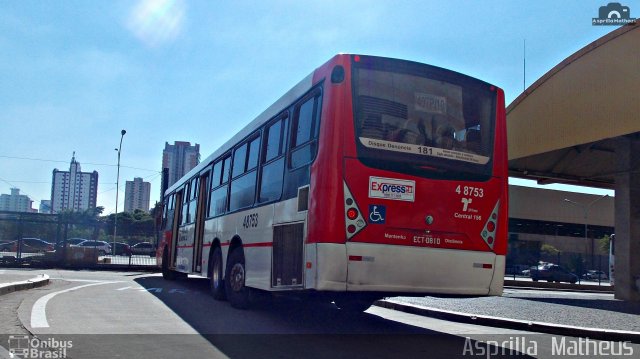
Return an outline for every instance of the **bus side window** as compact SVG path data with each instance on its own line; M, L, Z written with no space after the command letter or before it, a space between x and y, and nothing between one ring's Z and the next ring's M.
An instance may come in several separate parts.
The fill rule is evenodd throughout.
M194 177L191 181L189 201L188 217L187 218L188 222L186 223L191 223L195 222L197 205L197 199L199 191L199 177Z
M167 228L167 217L168 211L169 197L171 196L168 196L164 198L162 207L162 220L161 227L163 230Z
M227 189L230 160L230 156L225 157L214 164L211 187L210 200L209 217L217 216L225 213L227 204Z
M256 189L257 164L260 146L260 136L258 135L236 149L233 160L232 174L232 178L230 186L229 199L229 210L232 211L254 205Z
M182 210L182 214L181 218L180 225L183 225L188 223L188 215L189 195L189 191L190 183L188 182L184 185L183 191Z
M311 97L305 100L301 104L296 106L292 129L292 136L290 166L292 170L303 166L311 162L314 158L317 147L317 140L319 125L321 102L321 94L319 90L316 90Z
M170 194L172 195L167 196L164 209L164 228L167 230L171 229L173 226L174 213L175 213L174 205L174 201L175 193Z
M287 117L284 117L268 126L265 131L265 140L262 163L259 189L258 202L262 203L280 199L282 192L284 168L284 144L283 142L286 125Z

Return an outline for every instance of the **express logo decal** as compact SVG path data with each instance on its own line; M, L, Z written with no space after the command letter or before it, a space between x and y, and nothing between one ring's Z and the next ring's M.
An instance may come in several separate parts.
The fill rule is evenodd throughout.
M370 177L369 182L369 198L380 198L392 200L411 201L412 203L415 199L415 181L376 177Z

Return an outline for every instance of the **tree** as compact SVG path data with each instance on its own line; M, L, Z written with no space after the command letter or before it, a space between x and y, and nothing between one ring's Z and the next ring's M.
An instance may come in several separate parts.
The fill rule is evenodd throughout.
M104 210L104 207L99 206L81 211L69 210L65 210L59 213L58 216L59 223L64 226L63 232L62 234L63 238L86 238L97 239L99 231L103 224L100 215Z
M604 237L598 240L598 246L601 252L605 253L609 253L610 249L610 237L609 235L605 235Z
M552 245L544 243L546 244L542 244L541 248L541 252L544 254L549 255L557 255L560 251Z
M134 237L152 237L154 232L154 218L147 212L140 210L136 210L133 212L122 212L117 214L117 235L127 238ZM113 233L113 229L115 218L115 214L111 214L103 218L106 224L106 229L108 233Z

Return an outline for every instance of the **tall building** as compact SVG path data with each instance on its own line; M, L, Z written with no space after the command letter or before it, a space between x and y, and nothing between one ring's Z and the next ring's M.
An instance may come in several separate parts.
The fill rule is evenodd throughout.
M198 164L200 159L199 148L199 143L191 147L190 142L175 141L173 146L166 142L165 143L165 148L163 151L163 156L162 167L164 172L166 168L167 170L166 182L163 175L163 182L161 188L163 190L169 187L179 180L183 176Z
M96 207L98 180L98 171L88 172L82 172L80 163L75 160L75 151L70 164L70 171L60 171L54 168L53 173L51 199L51 213L57 213L68 209L77 211L81 211Z
M50 214L51 212L51 200L41 200L40 203L39 209L39 213L43 213Z
M11 194L0 194L0 211L27 212L37 212L32 206L33 201L26 195L20 195L18 188L11 188Z
M147 212L149 211L150 197L150 192L151 184L148 182L144 182L142 178L135 177L133 181L126 181L125 197L124 212L132 212L137 209Z

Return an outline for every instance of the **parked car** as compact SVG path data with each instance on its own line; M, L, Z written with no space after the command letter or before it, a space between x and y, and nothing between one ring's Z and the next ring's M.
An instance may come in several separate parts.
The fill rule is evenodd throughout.
M537 271L538 270L538 266L532 266L527 269L521 271L520 274L524 276L529 277L531 276L531 272L533 271Z
M68 246L74 246L79 244L85 241L87 241L87 239L83 238L69 238L65 240L67 241L62 241L56 244L56 249L62 249L63 244L67 243L65 244Z
M510 265L505 268L505 274L508 275L521 275L524 270L528 270L529 267L527 265L517 264L513 264L515 265Z
M88 240L89 239L81 238L68 238L66 241L67 245L77 245L83 242Z
M1 241L0 244L0 251L5 252L11 251L12 246L15 241Z
M594 270L589 270L584 274L584 278L590 280L608 280L608 276L602 271Z
M537 270L531 270L530 274L533 281L535 282L539 280L546 280L549 282L562 282L577 283L578 278L575 274L571 273L562 267L557 265L548 265L539 267Z
M137 255L148 255L152 257L156 257L156 249L151 243L147 242L141 242L131 246L131 250L132 254Z
M22 238L20 241L22 242L21 247L21 252L26 253L40 253L54 250L54 245L48 242L38 238ZM17 252L19 243L16 241L12 241L0 245L0 251L6 251Z
M107 242L103 241L86 240L76 245L73 245L73 247L88 247L97 248L98 250L98 254L102 256L103 255L112 253L111 252L111 246Z
M114 242L116 243L111 242L110 245L114 245L115 243L115 247L113 249L114 254L117 255L131 256L132 254L131 248L127 243L119 242Z

